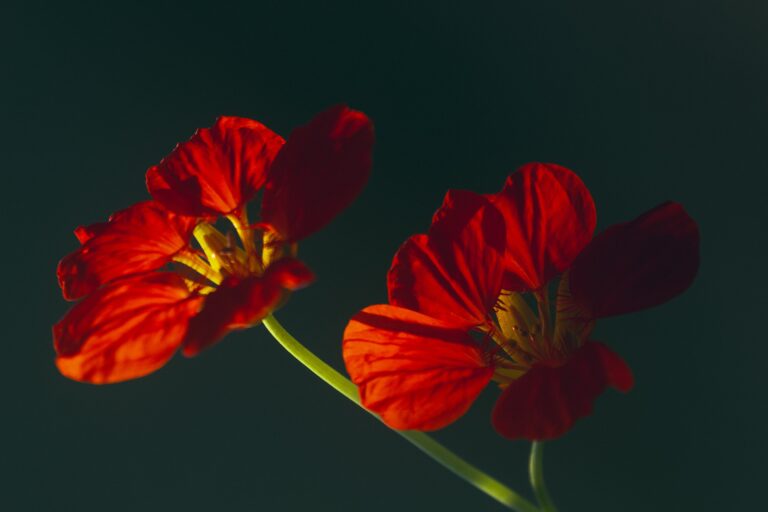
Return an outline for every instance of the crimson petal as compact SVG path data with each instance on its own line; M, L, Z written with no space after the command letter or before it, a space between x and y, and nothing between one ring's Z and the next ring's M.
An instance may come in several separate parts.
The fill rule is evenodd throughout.
M352 318L344 331L343 356L347 369L354 383L358 385L363 405L381 416L382 420L392 428L428 431L444 427L465 413L492 376L493 370L484 354L465 331L425 315L406 309L388 305L375 305L364 309Z
M391 304L412 309L466 328L474 327L485 323L499 296L504 268L503 259L505 244L504 224L501 215L483 196L467 191L449 191L440 209L436 212L428 235L416 235L407 240L395 255L388 277L389 300Z
M58 355L56 363L61 373L72 379L97 384L118 382L143 376L163 366L180 346L186 332L189 319L198 312L202 298L190 293L182 278L173 273L150 273L123 279L110 284L98 290L73 307L53 329L54 345Z
M645 213L632 221L610 227L595 238L575 261L570 272L570 287L573 300L597 318L627 313L658 305L676 296L689 287L697 273L699 264L699 234L697 225L680 204L668 202Z
M154 201L146 201L114 214L108 222L78 228L75 233L83 245L60 261L57 270L57 277L65 299L72 300L85 296L105 284L117 278L158 269L170 262L175 254L187 247L197 219L179 216L168 211Z
M109 222L102 222L84 226L78 226L74 231L74 233L81 245L86 243L89 240L99 234L103 233L109 227Z
M591 239L596 223L596 215L594 203L588 190L578 176L567 168L555 164L541 163L528 163L509 176L502 191L490 197L502 213L506 222L508 247L506 255L507 273L504 288L514 291L528 291L540 289L557 274L568 268L574 259Z
M632 372L621 358L601 343L589 341L575 352L562 366L555 367L537 364L523 376L511 382L501 395L494 408L492 419L494 427L502 436L512 439L544 440L559 437L569 430L578 418L591 414L594 401L609 385L623 392L629 391L633 385Z
M160 164L149 169L146 176L147 188L154 198L169 209L180 214L196 216L215 216L232 213L249 201L264 184L267 170L284 142L282 138L257 121L244 118L223 116L217 119L213 127L200 129L186 142L179 144Z
M288 242L294 242L304 238L323 227L352 202L359 194L369 177L371 165L371 155L374 137L372 124L365 114L340 105L319 114L307 124L294 130L270 169L262 202L261 219L275 230L279 238Z
M299 261L291 258L283 258L268 267L264 275L249 277L242 279L232 277L226 280L213 292L207 296L201 312L190 323L188 334L184 342L182 353L186 356L194 356L204 349L218 342L231 330L248 328L264 318L276 308L284 297L286 292L301 288L313 280L312 272Z

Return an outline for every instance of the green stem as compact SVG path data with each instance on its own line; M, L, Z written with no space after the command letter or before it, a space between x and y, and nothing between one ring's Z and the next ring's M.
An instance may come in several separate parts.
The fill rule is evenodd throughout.
M436 461L486 494L508 508L520 512L540 512L534 505L500 482L468 463L423 432L413 431L395 431ZM270 314L263 320L263 324L276 340L293 356L319 377L350 400L361 407L357 388L352 382L312 353L282 327L282 325ZM378 418L373 412L366 411Z
M534 491L542 512L558 512L550 497L545 484L543 476L543 442L534 441L532 444L529 466L530 481Z

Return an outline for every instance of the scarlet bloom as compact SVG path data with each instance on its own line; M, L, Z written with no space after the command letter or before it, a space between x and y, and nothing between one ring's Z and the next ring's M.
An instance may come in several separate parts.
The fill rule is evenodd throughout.
M358 386L363 404L395 429L437 430L464 414L484 387L493 379L502 390L491 417L496 430L505 438L539 440L561 436L580 418L591 413L594 400L609 386L627 392L633 385L633 376L625 361L604 345L590 338L596 319L647 308L671 299L689 286L698 270L698 227L678 203L665 203L626 223L616 224L593 238L596 219L594 204L588 190L573 172L555 164L528 164L509 176L502 191L488 197L465 191L450 191L434 218L428 234L410 237L396 254L388 275L389 304L369 306L353 317L344 332L343 353L348 372ZM559 281L553 305L548 293L556 277Z
M362 113L337 105L295 130L286 141L257 121L234 117L220 117L213 127L201 129L188 141L177 146L159 165L149 168L145 179L152 198L113 215L107 222L78 228L75 233L82 246L61 260L56 273L65 299L80 300L52 329L60 372L73 379L93 383L110 383L140 377L162 367L180 347L188 357L219 341L227 332L256 324L286 300L289 293L308 284L314 278L310 270L295 257L297 242L321 228L350 203L362 189L370 173L373 130L369 119ZM259 223L251 225L245 205L263 190ZM235 233L223 234L212 225L220 216L230 220Z

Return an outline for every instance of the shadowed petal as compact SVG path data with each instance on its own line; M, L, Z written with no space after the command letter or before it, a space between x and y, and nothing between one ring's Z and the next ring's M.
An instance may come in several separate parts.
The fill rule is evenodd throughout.
M368 179L372 162L371 155L374 138L372 124L365 114L340 105L319 114L309 123L294 130L269 172L262 203L261 218L275 230L282 241L294 242L304 238L323 227L352 202L361 191Z
M358 385L363 405L378 414L388 426L398 429L433 430L446 426L464 414L491 378L493 371L483 353L465 331L411 310L388 305L369 306L353 317L344 331L343 354L347 369L354 383Z
M389 300L391 304L411 309L468 328L484 324L500 293L504 268L503 259L505 244L504 224L501 215L483 196L466 191L451 191L446 195L443 205L436 213L428 235L416 235L407 240L395 255L388 276Z
M214 216L232 213L250 200L264 183L267 170L284 142L282 138L257 121L244 118L223 116L217 119L213 127L199 129L189 141L179 144L160 164L149 169L146 176L147 188L154 198L169 209L180 214L196 216Z
M109 222L102 222L84 226L78 226L74 231L74 233L81 245L86 243L89 240L99 234L104 232L109 226Z
M107 223L101 223L79 228L74 232L83 245L74 252L61 260L57 269L57 277L65 299L74 300L89 294L104 284L117 278L158 269L170 262L175 254L187 247L197 220L192 217L184 217L171 213L154 201L146 201L114 214Z
M269 266L263 276L255 276L242 279L230 278L224 281L216 290L206 297L202 310L190 323L188 335L184 341L183 354L187 356L194 356L202 350L218 342L231 330L248 328L261 320L275 309L283 299L287 291L292 291L305 286L313 280L313 275L300 261L289 258L284 258Z
M597 318L627 313L658 305L669 300L688 288L697 274L699 263L699 234L697 225L679 204L670 202L660 205L632 221L610 227L596 237L576 260L570 272L570 288L574 301Z
M97 384L118 382L143 376L152 372L164 365L179 347L186 332L189 319L197 313L202 299L190 293L182 278L173 273L152 273L119 280L96 291L74 306L53 329L54 345L58 355L56 363L61 373L72 379Z
M517 380L512 381L504 391L494 407L492 419L495 428L502 436L512 439L542 440L559 437L571 428L576 420L591 413L594 401L609 385L623 392L629 391L633 385L632 372L621 358L599 342L588 342L579 349L561 366L554 367L538 364Z
M540 289L554 276L568 268L574 259L591 239L596 223L596 213L591 195L578 176L566 168L553 164L531 163L525 165L509 176L502 191L490 198L503 215L507 228L507 243L506 262L508 273L505 280L504 288L513 291L527 291Z

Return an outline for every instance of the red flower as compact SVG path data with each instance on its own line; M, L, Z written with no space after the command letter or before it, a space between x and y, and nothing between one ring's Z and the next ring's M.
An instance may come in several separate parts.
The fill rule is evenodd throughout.
M297 242L324 226L356 197L369 177L373 136L372 126L366 115L338 105L318 115L308 124L295 130L287 142L257 121L221 116L213 127L199 130L190 140L177 146L167 158L147 171L147 186L155 200L139 203L110 217L109 221L75 230L82 247L60 261L57 273L64 297L69 300L82 299L53 328L58 369L72 379L96 383L116 382L145 375L164 365L180 347L185 355L192 355L220 340L228 331L254 325L285 301L289 293L308 284L314 276L295 257ZM264 188L260 223L253 225L249 223L245 204ZM224 215L233 225L242 245L237 245L234 234L223 235L211 223Z
M449 191L427 235L414 235L398 250L388 276L389 305L369 306L353 317L345 330L343 348L346 367L359 389L364 405L380 415L387 424L398 429L434 430L449 424L464 413L487 384L493 379L503 390L493 412L493 424L500 434L508 438L547 439L563 435L577 419L591 413L593 401L608 385L625 392L633 386L633 374L621 358L589 335L597 318L644 309L671 299L690 285L698 269L698 227L677 203L666 203L627 223L614 225L593 239L596 212L589 193L575 173L553 164L529 164L510 175L501 193L487 197L464 191ZM559 274L560 282L552 321L548 284ZM522 293L529 292L536 304L535 313Z

